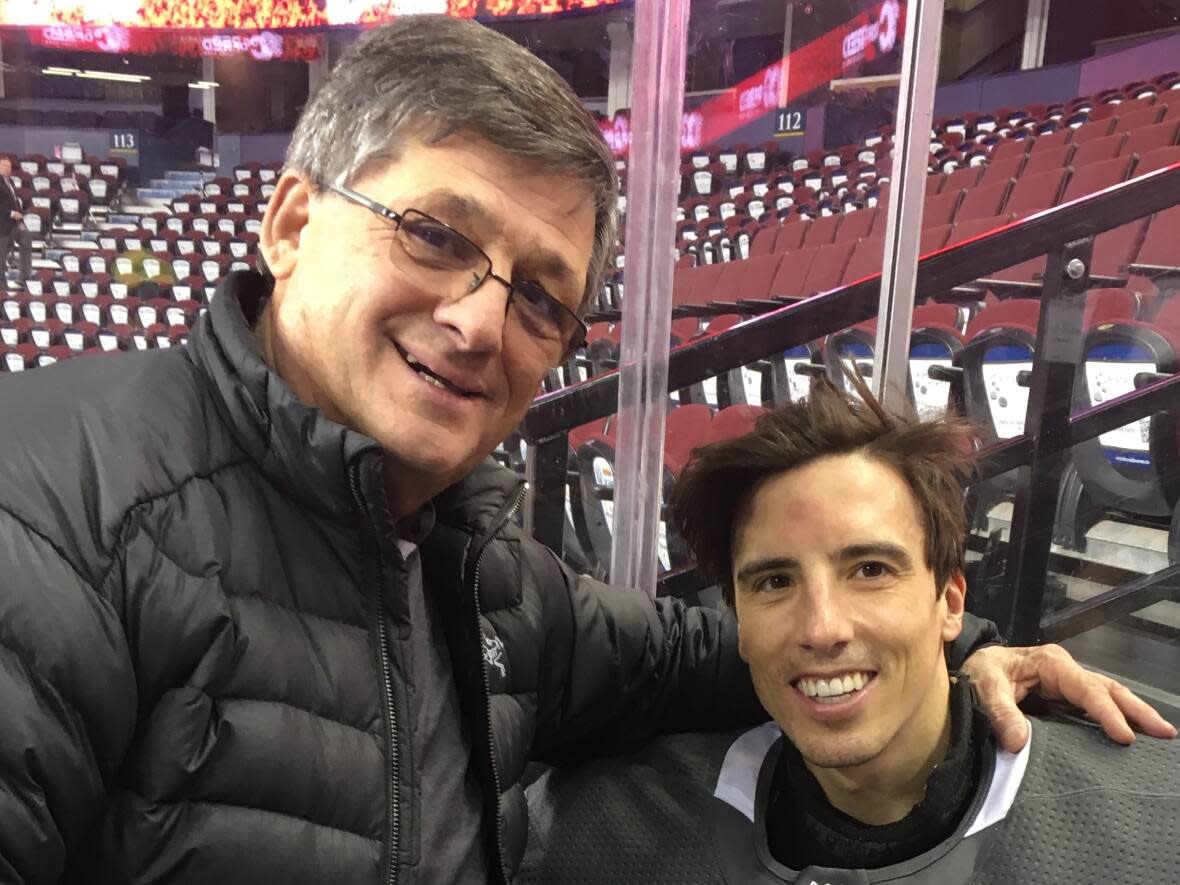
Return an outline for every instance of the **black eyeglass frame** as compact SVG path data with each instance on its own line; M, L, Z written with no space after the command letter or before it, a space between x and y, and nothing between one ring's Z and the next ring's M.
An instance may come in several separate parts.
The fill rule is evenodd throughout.
M411 212L450 231L466 243L486 262L487 270L470 288L470 292L474 292L490 278L504 286L509 291L505 309L506 314L521 287L526 285L533 289L535 295L550 303L572 319L575 323L575 331L558 365L566 363L578 349L585 344L588 328L584 320L574 311L548 293L541 285L533 281L526 281L518 284L504 278L493 271L493 262L486 252L465 235L450 225L420 210L408 208L400 214L381 203L342 185L329 185L328 189L351 202L369 210L394 224L396 230L400 230L405 214Z

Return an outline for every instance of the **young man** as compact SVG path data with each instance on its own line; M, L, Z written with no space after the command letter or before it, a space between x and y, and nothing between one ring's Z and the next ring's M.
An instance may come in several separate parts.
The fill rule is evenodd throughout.
M68 362L0 382L0 773L0 880L24 883L275 883L504 882L515 874L528 834L522 779L529 758L621 746L664 731L750 725L762 716L729 619L583 580L515 526L525 486L487 457L521 420L544 376L580 339L587 294L595 291L614 242L617 185L612 158L593 120L558 75L515 43L467 20L409 16L365 33L340 60L304 112L262 225L261 248L268 271L228 276L184 349ZM993 706L1009 740L1024 739L1010 711L1013 685L1056 680L1126 740L1127 724L1107 683L1068 660L991 646L971 656L968 667L994 681ZM977 622L958 659L988 635Z
M1083 721L1035 719L1030 742L1016 755L997 748L968 678L949 673L943 648L960 634L965 609L964 542L967 532L961 482L971 465L971 437L965 426L949 421L912 422L887 416L866 391L863 404L824 385L806 402L767 416L748 436L701 450L676 489L674 515L703 567L719 579L738 619L742 655L749 664L759 698L775 722L738 735L685 735L658 740L638 755L546 774L529 792L535 828L521 883L728 883L732 885L812 885L1026 883L1173 881L1180 872L1180 746L1147 737L1120 749Z

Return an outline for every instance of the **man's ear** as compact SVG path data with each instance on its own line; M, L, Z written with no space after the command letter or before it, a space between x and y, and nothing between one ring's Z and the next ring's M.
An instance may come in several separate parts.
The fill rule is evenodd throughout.
M942 627L942 637L945 642L950 642L957 638L961 632L967 588L963 572L955 572L947 582L943 590L943 594L945 602L945 611Z
M276 280L284 280L292 274L296 265L302 232L308 221L313 191L308 181L301 173L287 169L280 177L270 198L262 223L259 246L268 268Z

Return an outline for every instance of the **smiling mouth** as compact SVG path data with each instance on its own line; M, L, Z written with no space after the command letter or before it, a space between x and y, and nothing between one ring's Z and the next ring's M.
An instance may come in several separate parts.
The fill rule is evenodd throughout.
M821 704L837 704L853 699L877 677L875 671L849 671L829 678L821 678L801 677L792 683L799 692L809 699Z
M436 373L396 342L393 342L395 349L411 369L427 382L441 389L465 398L475 398L479 396L478 392L469 391L456 385L448 379Z

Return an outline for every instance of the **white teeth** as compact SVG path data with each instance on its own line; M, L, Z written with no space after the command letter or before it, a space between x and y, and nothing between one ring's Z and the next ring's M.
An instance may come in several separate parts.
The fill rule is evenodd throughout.
M441 389L446 389L445 385L438 379L422 371L418 371L418 375L435 386Z
M408 364L413 365L417 365L421 362L414 356L406 351L405 358Z
M827 679L800 678L795 685L806 696L813 699L829 699L833 702L845 699L849 695L864 688L872 678L872 674L867 672L854 672Z

